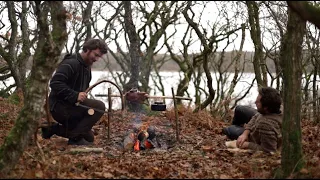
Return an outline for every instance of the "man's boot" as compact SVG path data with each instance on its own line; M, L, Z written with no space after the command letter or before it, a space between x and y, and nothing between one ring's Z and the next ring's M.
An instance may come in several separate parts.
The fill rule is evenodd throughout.
M84 138L79 136L80 137L73 138L69 138L68 143L68 145L91 145L94 143L86 141Z
M91 129L88 133L82 135L82 136L85 140L89 142L93 142L94 140L94 134Z
M56 129L58 125L58 123L53 123L51 126L47 125L49 126L45 126L41 127L41 134L43 139L50 139L55 133L56 135ZM47 124L48 123L43 123L43 125Z

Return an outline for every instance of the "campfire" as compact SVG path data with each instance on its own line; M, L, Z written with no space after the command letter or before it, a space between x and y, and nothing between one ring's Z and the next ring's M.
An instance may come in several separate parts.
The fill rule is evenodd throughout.
M145 104L150 105L149 103L145 103L144 101L150 98L162 99L162 101L155 101L151 106L151 111L166 111L166 105L163 99L173 99L174 108L175 112L176 136L176 140L179 141L179 132L177 106L176 99L192 101L192 98L179 96L175 96L173 88L171 88L172 92L172 96L151 96L145 92L139 92L137 88L133 88L124 94L120 93L122 95L113 95L108 93L108 95L104 94L96 94L96 96L103 97L108 96L109 104L111 104L110 97L121 97L123 106L124 102L124 98L126 101L128 106L130 106L130 112L136 112L141 113L141 111L144 111L141 104ZM132 131L125 137L124 142L124 148L129 149L134 148L134 150L148 149L156 147L152 141L155 137L155 133L153 128L148 127L150 125L141 127L146 127L148 128L137 128ZM88 88L91 89L95 86L101 82L108 82L114 84L119 89L117 85L107 80L104 80L99 82ZM108 125L108 140L109 138L109 123ZM88 112L89 114L93 114L95 112ZM110 121L109 112L108 114L108 118ZM105 111L102 112L105 113ZM123 107L124 110L124 106Z
M153 127L149 126L149 121L142 124L140 123L136 123L139 125L137 125L125 136L123 144L125 150L131 150L138 151L142 150L155 148L159 147L163 147L162 146L158 141L156 137L155 129ZM137 113L141 113L142 108L138 108L141 104L145 104L143 102L149 98L157 98L164 99L169 98L171 99L178 98L186 100L191 100L191 98L188 98L177 96L170 97L166 96L151 96L149 95L145 92L140 92L136 89L134 88L129 91L125 93L124 97L134 110L132 111ZM166 104L162 101L163 102L158 101L155 101L151 106L151 110L154 111L166 111ZM178 130L176 125L176 130L177 140L178 138ZM142 122L139 118L135 121Z
M131 150L138 151L147 149L151 149L157 147L155 130L153 127L149 126L149 121L145 123L143 123L139 128L139 125L135 127L125 136L124 141L124 149L127 150Z
M151 149L155 147L155 143L153 141L155 138L155 133L154 128L149 126L150 122L149 121L139 125L142 123L137 123L135 127L125 136L124 141L124 149L127 150L132 150L136 151L148 149ZM134 106L141 104L147 99L148 95L148 94L144 92L140 92L139 93L137 89L132 89L125 94L126 100L130 102ZM137 121L141 122L141 121L138 117Z

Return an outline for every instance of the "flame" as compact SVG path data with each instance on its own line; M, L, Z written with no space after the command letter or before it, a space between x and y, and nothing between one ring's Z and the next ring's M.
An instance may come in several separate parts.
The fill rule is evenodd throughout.
M140 128L139 132L137 134L139 135L142 131L147 132L148 126L149 128L150 120L146 121L148 122L143 122L143 123Z
M134 151L139 151L140 149L140 141L138 140L137 139L134 145Z
M134 151L140 151L140 145L142 142L142 144L145 149L149 149L153 147L153 145L149 142L147 138L148 138L149 135L147 131L149 127L150 123L150 120L146 121L148 122L143 122L141 126L140 127L138 132L134 134L135 133L130 134L131 137L135 139L134 145L133 147ZM139 140L138 137L140 133L142 133L144 137L143 138ZM139 141L141 140L141 142Z

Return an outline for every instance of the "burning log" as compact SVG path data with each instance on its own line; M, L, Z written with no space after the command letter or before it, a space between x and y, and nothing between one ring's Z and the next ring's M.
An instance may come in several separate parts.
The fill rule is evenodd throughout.
M124 148L125 150L129 150L133 149L134 144L135 144L136 139L135 135L136 136L134 132L130 132L124 139Z

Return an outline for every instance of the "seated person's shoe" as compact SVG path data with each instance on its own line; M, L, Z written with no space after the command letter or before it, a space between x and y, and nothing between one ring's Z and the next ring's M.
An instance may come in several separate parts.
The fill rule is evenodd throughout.
M55 134L52 129L52 127L41 127L41 134L43 139L49 139Z
M89 142L93 142L94 140L94 135L91 129L88 133L82 135L82 136L85 140Z
M222 129L222 133L227 136L228 139L231 139L230 136L229 128L227 127L225 127Z
M84 138L70 138L68 141L68 145L91 145L94 143L86 141Z
M222 132L223 134L228 136L228 131L227 127L224 127L222 130Z

